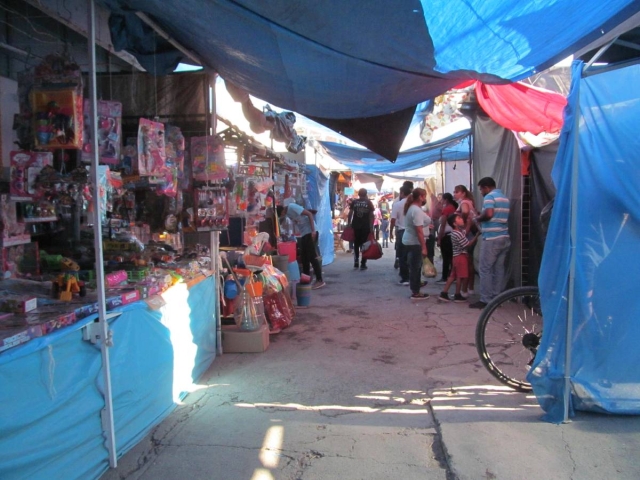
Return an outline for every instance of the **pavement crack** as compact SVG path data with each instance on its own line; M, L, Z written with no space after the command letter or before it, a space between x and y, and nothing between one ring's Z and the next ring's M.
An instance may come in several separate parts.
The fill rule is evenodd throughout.
M434 371L445 368L456 366L467 365L471 364L475 364L480 360L476 357L472 357L474 358L459 361L457 362L440 365L436 365L431 367L426 367L422 369L424 375L427 376Z
M436 461L437 461L439 465L446 473L446 480L458 480L458 477L455 473L451 464L451 460L445 444L440 423L437 418L431 402L428 402L427 406L435 428L436 433L434 437L434 441L432 444L432 452Z
M561 429L561 437L565 445L565 450L567 453L571 462L572 470L570 478L574 478L574 476L576 472L577 467L576 462L573 456L571 447L565 438L565 431Z

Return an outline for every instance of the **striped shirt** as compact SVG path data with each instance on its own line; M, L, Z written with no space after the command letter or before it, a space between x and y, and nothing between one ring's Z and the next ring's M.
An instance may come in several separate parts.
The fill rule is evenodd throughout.
M503 237L508 237L508 220L510 209L510 201L501 190L496 188L494 189L484 197L483 207L483 211L489 209L493 209L494 213L492 218L488 221L482 223L482 234L483 240L491 240Z
M466 247L468 247L469 241L466 237L466 233L464 229L455 229L451 232L450 237L452 242L453 252L453 257L468 253Z

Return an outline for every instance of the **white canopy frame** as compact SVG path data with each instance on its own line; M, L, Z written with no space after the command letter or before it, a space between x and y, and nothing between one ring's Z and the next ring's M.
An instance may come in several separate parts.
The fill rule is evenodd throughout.
M94 0L88 0L89 14L88 22L89 26L88 49L90 63L89 82L90 110L89 121L91 133L91 176L93 211L94 241L96 278L98 301L98 321L101 343L102 362L103 366L105 407L102 414L102 424L106 437L105 441L109 456L109 464L111 468L117 468L117 457L113 410L113 401L109 355L109 348L113 346L112 335L109 329L106 308L104 280L104 267L102 243L101 210L98 196L99 192L97 106L96 71L96 16Z

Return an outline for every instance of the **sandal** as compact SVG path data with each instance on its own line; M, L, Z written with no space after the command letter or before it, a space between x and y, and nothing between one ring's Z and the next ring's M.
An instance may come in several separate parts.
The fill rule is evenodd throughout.
M413 300L422 300L427 299L430 297L429 294L427 294L419 292L420 293L412 293L410 298Z

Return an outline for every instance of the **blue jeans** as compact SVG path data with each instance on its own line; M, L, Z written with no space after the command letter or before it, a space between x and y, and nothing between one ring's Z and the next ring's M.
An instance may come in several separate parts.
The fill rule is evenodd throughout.
M510 248L511 243L509 237L502 237L492 240L483 240L481 247L479 262L480 290L480 302L488 303L499 294L503 291L506 282L505 275L506 268L505 261Z
M419 293L420 291L422 264L422 245L404 245L405 252L407 257L409 273L410 290L414 293Z

